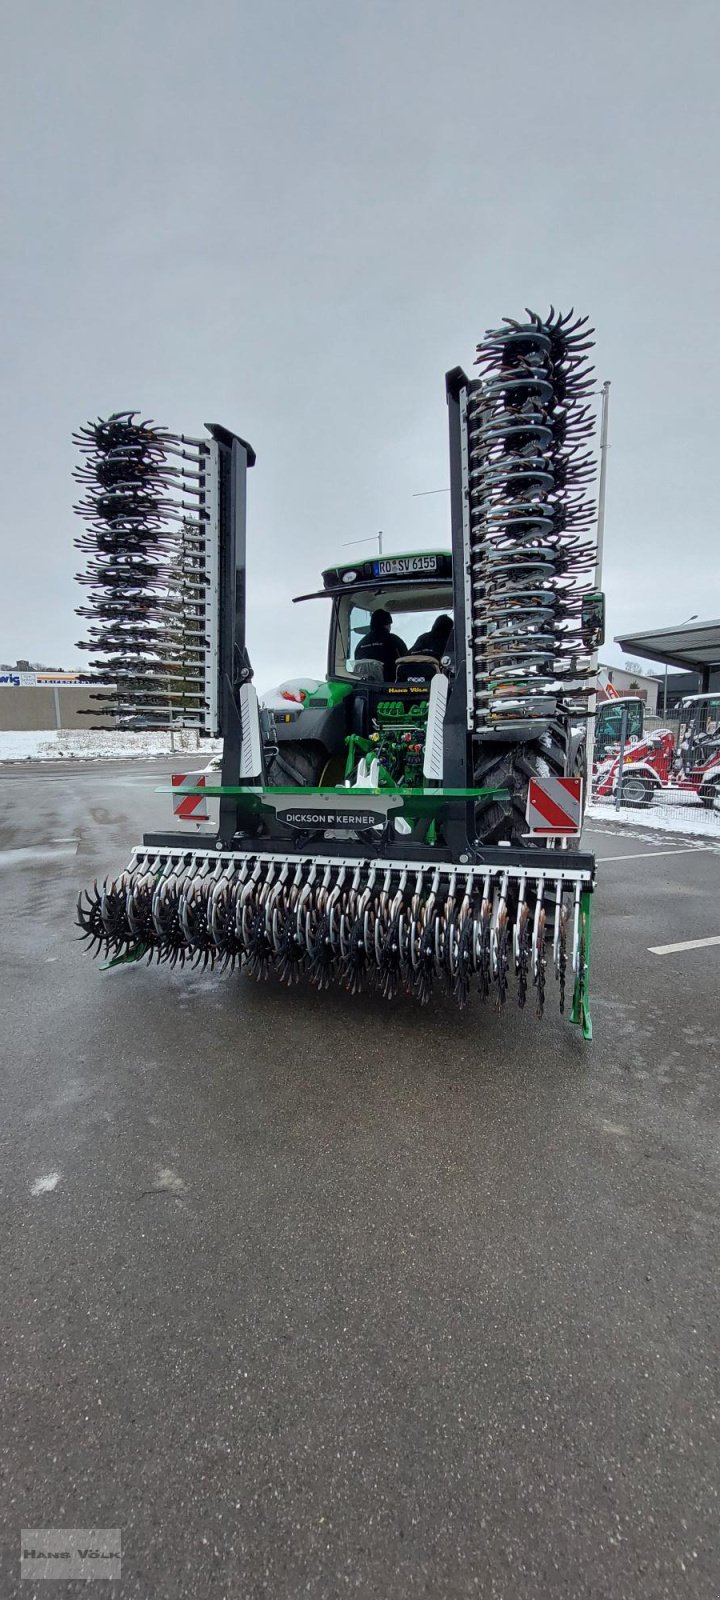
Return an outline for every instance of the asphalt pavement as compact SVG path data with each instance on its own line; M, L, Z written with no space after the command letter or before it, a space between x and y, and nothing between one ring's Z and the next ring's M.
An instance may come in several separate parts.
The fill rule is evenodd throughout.
M552 978L544 1020L510 1006L502 1019L477 999L462 1015L442 994L427 1007L201 973L134 966L103 973L72 937L76 889L122 864L143 830L164 825L166 800L153 791L170 763L7 767L0 772L0 929L3 981L0 1128L3 1397L1 1438L3 1599L87 1594L86 1586L19 1579L21 1528L120 1528L123 1577L99 1590L129 1600L336 1600L336 1596L584 1600L714 1600L720 1591L718 1464L719 1013L720 945L655 956L650 947L720 935L720 843L593 827L585 836L600 860L593 934L593 1045L557 1013Z

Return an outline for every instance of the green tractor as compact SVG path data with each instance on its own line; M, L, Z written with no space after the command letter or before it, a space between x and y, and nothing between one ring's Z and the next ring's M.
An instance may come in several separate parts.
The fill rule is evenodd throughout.
M452 557L449 551L437 550L373 558L324 570L322 589L296 598L296 603L323 598L331 603L326 680L288 680L262 698L261 721L267 781L276 786L316 787L367 779L372 771L381 787L414 789L442 779L442 762L427 744L428 718L433 680L442 674L451 688L456 672ZM478 748L472 782L505 793L503 800L489 794L476 800L476 832L486 843L519 842L527 835L526 798L531 776L571 775L586 778L586 722L563 710L539 729L531 725L519 731L513 719L499 717Z

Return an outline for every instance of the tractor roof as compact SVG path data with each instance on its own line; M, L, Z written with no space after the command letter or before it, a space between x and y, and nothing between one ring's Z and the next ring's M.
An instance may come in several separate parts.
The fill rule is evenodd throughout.
M428 550L378 556L326 569L322 574L324 592L338 592L350 587L364 588L370 583L381 582L390 586L394 583L407 585L408 581L423 583L436 583L439 578L449 580L452 576L452 557L448 550Z

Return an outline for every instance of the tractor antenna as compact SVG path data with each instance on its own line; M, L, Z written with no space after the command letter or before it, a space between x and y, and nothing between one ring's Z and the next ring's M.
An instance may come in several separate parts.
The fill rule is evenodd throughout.
M376 535L371 538L345 542L342 547L346 548L362 544L373 542L377 539L378 545L378 553L381 557L383 553L383 532L379 531Z

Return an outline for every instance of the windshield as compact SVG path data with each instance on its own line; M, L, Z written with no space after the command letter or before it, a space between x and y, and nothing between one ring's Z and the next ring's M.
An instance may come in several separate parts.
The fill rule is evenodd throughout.
M720 696L684 698L679 707L681 721L680 732L680 739L685 738L691 726L696 733L706 733L714 737L720 726Z
M626 738L640 737L643 730L643 706L637 701L606 701L599 707L596 722L595 749L596 755L600 757L604 749L620 740L623 708L627 709L627 719Z
M449 587L434 586L427 596L414 593L385 595L378 593L343 597L336 607L334 661L334 670L337 675L373 679L377 681L394 681L396 662L402 657L417 650L435 655L438 660L446 653L452 627L452 593ZM441 617L447 619L444 626L440 623L432 641L428 637L433 626ZM418 605L418 601L426 598L426 606Z

